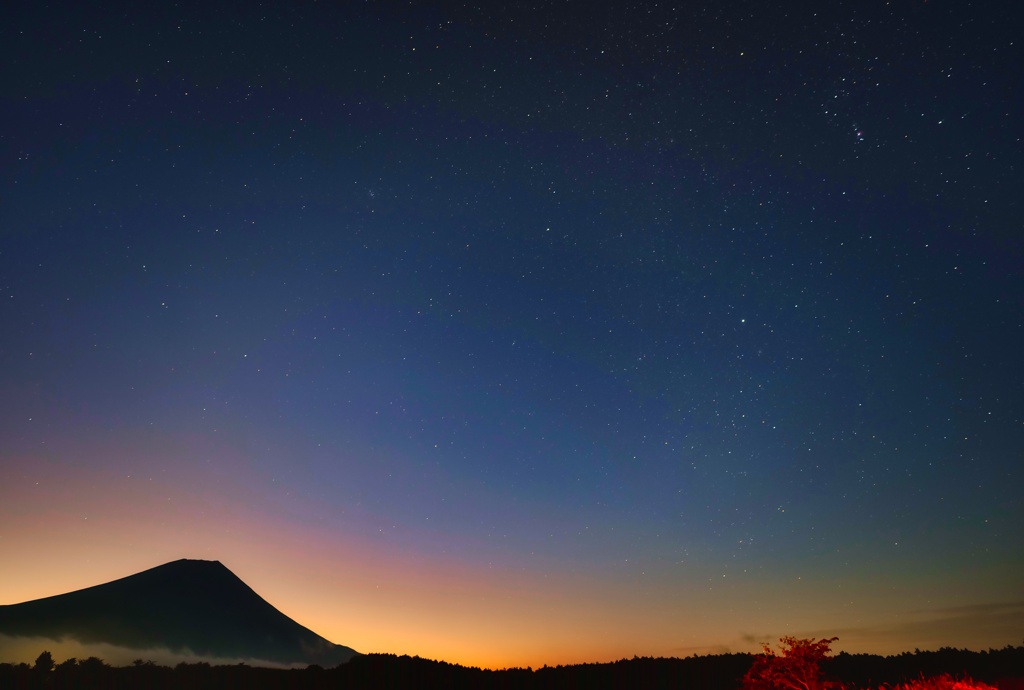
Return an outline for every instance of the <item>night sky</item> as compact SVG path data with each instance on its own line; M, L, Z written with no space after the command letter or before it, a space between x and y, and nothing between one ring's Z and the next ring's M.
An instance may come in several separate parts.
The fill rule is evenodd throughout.
M754 650L782 635L840 636L834 650L887 653L950 646L986 649L1024 640L1024 188L1021 18L1012 3L868 0L855 2L557 3L353 2L121 4L7 3L0 16L0 604L87 587L182 557L219 560L283 612L331 640L365 652L405 653L491 668Z

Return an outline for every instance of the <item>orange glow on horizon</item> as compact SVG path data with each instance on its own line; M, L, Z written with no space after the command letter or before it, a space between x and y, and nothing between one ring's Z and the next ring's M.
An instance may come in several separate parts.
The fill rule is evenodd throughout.
M1015 616L1000 610L971 618L900 614L924 606L911 601L943 596L944 580L901 585L889 578L885 590L869 581L860 589L849 586L849 597L863 603L848 608L834 603L835 580L803 578L722 578L696 564L674 571L586 571L555 560L534 562L530 568L491 564L430 552L430 532L397 541L313 524L266 499L257 487L236 485L198 494L181 488L177 481L71 469L48 473L46 466L28 462L7 475L20 474L18 489L3 496L10 512L33 513L33 520L1 535L0 558L5 564L0 603L15 603L93 586L181 558L219 560L280 611L329 640L365 652L406 654L492 669L609 661L636 656L682 656L729 651L758 652L758 643L785 634L810 637L840 636L836 651L890 653L948 645L973 648L1000 647L1016 639ZM993 592L1010 585L993 581Z

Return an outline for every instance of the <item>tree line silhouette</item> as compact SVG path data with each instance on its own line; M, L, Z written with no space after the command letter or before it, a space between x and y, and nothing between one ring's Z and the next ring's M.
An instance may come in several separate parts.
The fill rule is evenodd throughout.
M405 688L524 690L650 688L709 690L878 690L970 690L975 689L1024 690L1024 646L973 652L946 647L937 651L918 651L887 657L865 654L827 656L830 640L802 640L783 638L778 653L766 645L763 655L727 654L674 658L635 657L614 662L494 671L408 656L366 653L334 668L275 669L238 664L181 663L171 668L140 659L128 666L114 668L98 658L54 660L49 651L41 653L34 664L0 664L0 690L249 690L397 690Z

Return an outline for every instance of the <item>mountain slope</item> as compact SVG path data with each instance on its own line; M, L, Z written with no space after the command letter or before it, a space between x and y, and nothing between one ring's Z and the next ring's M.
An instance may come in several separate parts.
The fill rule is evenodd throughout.
M285 664L318 664L332 667L357 655L353 649L332 643L279 612L218 561L182 559L104 584L69 593L12 605L0 606L0 634L18 637L72 638L84 643L103 643L135 649L161 648L202 656L257 660Z

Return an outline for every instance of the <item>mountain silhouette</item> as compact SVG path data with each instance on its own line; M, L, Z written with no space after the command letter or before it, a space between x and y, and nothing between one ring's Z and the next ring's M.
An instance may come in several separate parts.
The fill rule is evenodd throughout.
M332 643L279 612L218 561L182 559L104 584L64 594L12 605L0 605L0 634L16 637L44 637L56 640L72 638L86 644L103 643L134 649L166 648L172 652L207 657L255 660L287 665L316 664L327 667L346 662L358 653L350 648Z

